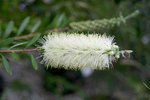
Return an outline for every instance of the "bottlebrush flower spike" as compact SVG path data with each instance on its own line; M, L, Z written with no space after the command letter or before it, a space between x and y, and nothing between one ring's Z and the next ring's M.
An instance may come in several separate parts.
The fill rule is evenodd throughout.
M120 16L115 18L115 17L110 19L106 19L94 20L82 21L78 22L74 22L70 23L71 30L72 29L76 31L82 32L83 31L94 31L99 30L97 31L101 30L113 28L114 26L118 26L122 23L126 23L127 20L138 15L139 13L139 12L137 9L136 11L125 17L121 15Z
M91 35L78 34L74 33L73 34L65 33L51 33L43 38L43 43L42 47L40 47L43 51L43 58L42 63L44 63L47 67L49 66L57 68L73 69L80 69L88 67L92 69L102 69L109 68L110 64L112 64L112 62L120 57L121 51L119 51L119 47L113 42L114 38L115 37L106 36L105 34L103 35L99 35L95 34Z

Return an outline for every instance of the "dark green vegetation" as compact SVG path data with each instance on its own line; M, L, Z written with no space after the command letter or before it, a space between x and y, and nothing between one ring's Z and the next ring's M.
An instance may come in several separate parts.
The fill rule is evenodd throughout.
M115 36L115 40L121 49L129 49L133 50L133 52L130 59L121 58L118 62L114 62L113 67L107 70L96 71L88 78L83 78L79 71L67 71L60 69L47 69L40 65L38 70L43 80L43 88L51 94L62 98L67 95L76 93L81 98L96 100L108 100L115 99L119 100L121 99L128 100L132 99L141 100L150 98L150 45L150 0L0 0L0 49L21 49L34 48L34 43L42 36L51 30L58 31L64 31L69 30L69 23L76 21L82 21L99 19L117 17L122 13L122 15L127 15L138 9L140 11L140 15L128 20L125 24L121 24L110 29L102 30L96 32L102 33L106 32L106 34L111 36ZM29 66L33 65L34 69L37 69L37 65L34 57L32 56L35 55L33 51L33 55L30 53L8 53L10 54L1 53L0 57L1 57L0 61L5 67L8 72L13 75L15 72L11 73L11 67L9 67L9 62L13 59L16 63L23 60L31 59L31 64ZM21 80L13 80L9 87L15 91L31 91L32 88L29 87L28 84L21 82Z

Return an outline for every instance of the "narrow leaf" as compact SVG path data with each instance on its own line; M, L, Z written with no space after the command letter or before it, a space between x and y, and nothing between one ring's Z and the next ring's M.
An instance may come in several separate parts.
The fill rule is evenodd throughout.
M10 47L9 49L10 49L23 45L28 43L26 42L20 42L22 43L18 43Z
M34 33L40 25L41 24L41 20L38 20L34 26L31 31L31 33Z
M12 43L14 39L12 38L7 38L9 39L0 40L0 47L6 46Z
M32 65L35 70L39 69L38 68L38 65L36 60L32 54L30 56Z
M35 37L34 36L30 42L29 40L29 43L25 46L28 47L35 43L39 38L41 34L37 34Z
M14 22L12 21L11 20L8 24L7 28L6 28L4 36L5 38L8 37L13 30L14 26Z
M0 38L2 35L2 27L0 22Z
M64 15L64 14L59 15L61 14L56 15L56 16L53 20L52 24L51 25L52 29L54 27L61 27L62 22L65 16Z
M17 31L17 35L20 35L24 30L28 24L30 19L30 17L26 17L23 21L20 27L19 28L18 33Z
M65 16L63 15L65 14L61 14L58 19L56 25L56 27L59 27L61 24Z
M1 54L2 60L2 62L6 71L11 75L12 75L12 68L6 58Z

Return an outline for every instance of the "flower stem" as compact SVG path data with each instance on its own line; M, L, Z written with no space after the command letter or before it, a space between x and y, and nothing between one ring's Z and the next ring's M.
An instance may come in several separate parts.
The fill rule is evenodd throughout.
M17 52L15 53L20 52L31 52L39 50L36 48L32 48L34 49L27 49L15 50L0 50L0 53L10 53Z
M139 13L139 10L137 10L135 11L129 15L125 17L126 20L136 16L139 15L140 11Z

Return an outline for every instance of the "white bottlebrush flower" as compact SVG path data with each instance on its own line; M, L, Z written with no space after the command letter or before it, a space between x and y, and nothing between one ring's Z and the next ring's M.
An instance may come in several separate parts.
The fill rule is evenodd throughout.
M60 68L62 67L66 69L82 69L88 67L89 67L92 69L102 69L109 68L110 64L112 64L112 61L119 58L120 56L119 48L113 41L114 37L110 37L105 35L99 35L95 34L91 35L78 34L74 33L70 34L61 32L63 33L52 33L44 37L43 42L43 44L41 48L43 51L43 58L42 63L43 63L47 66L51 66L56 68Z

